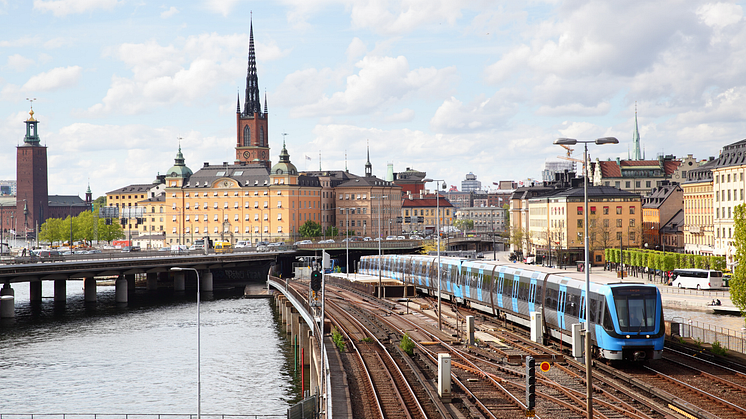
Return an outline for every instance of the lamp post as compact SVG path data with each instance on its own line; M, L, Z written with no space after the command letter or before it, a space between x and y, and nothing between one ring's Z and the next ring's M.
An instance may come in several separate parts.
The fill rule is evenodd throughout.
M200 333L200 279L198 270L194 268L184 267L172 267L171 271L181 272L188 270L194 271L196 275L197 285L197 362L197 385L198 395L197 406L198 408L197 419L201 419L201 371L200 367L201 361L200 356L201 358L200 347L201 346Z
M438 274L437 276L438 280L438 329L442 330L441 301L441 270L440 229L439 194L439 188L440 182L443 182L444 188L445 190L445 181L441 179L428 179L422 179L422 183L436 182L435 194L436 198L436 222L437 244Z
M383 295L382 290L382 278L381 269L382 265L381 248L381 243L382 239L381 232L381 199L388 198L388 196L384 195L378 196L371 196L371 199L378 199L378 231L379 235L378 240L378 250L379 255L378 270L379 282L378 293L378 297L382 298Z
M565 138L558 138L553 143L557 145L576 145L578 142L584 144L584 160L583 167L584 171L583 175L584 181L584 228L585 232L584 243L584 269L586 286L585 307L586 326L585 329L585 358L586 370L587 392L587 419L593 419L592 394L591 347L590 342L590 287L589 264L588 206L588 172L587 168L588 158L588 150L587 143L593 143L598 145L611 144L618 144L618 140L614 137L604 137L593 140L580 141L575 139Z
M349 280L349 212L350 208L345 208L346 220L346 230L345 234L346 238L345 240L346 248L346 278L348 282Z

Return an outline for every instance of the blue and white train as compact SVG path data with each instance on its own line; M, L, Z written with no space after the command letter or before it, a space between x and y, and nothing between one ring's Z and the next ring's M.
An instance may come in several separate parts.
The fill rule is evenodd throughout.
M505 316L509 320L528 327L531 312L541 312L544 325L544 333L570 343L572 323L586 323L585 303L586 289L583 274L539 268L528 270L513 264L442 257L440 262L441 278L441 294L443 298L495 315ZM591 341L599 357L611 360L631 360L660 359L664 348L665 328L659 289L652 285L625 283L602 284L590 282L590 303ZM359 272L365 274L378 275L381 260L381 275L414 285L421 293L435 295L437 291L438 261L437 257L414 255L385 255L380 257L376 255L361 257Z

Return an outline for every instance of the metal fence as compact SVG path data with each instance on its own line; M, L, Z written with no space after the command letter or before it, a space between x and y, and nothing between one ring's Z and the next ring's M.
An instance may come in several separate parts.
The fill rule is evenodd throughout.
M287 412L287 419L314 419L318 417L318 413L317 408L318 403L317 396L314 395L305 399L298 403L290 407Z
M746 353L746 327L738 331L696 321L689 320L680 322L671 321L671 334L679 336L683 338L691 338L698 342L710 344L717 342L723 347L735 352Z

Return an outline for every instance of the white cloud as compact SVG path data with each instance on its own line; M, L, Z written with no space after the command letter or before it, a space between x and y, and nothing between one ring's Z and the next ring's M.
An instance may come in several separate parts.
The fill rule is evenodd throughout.
M740 5L727 3L709 3L698 7L696 13L699 15L703 22L709 26L722 29L727 26L737 23L742 19L743 13L742 7Z
M438 98L448 94L456 78L456 67L438 69L431 67L411 70L406 57L378 57L366 56L355 65L360 69L358 73L347 77L345 90L328 96L324 95L314 104L298 106L290 113L295 117L303 117L325 115L347 115L366 114L371 112L385 110L385 108L406 98Z
M44 43L44 47L48 49L54 49L74 45L74 41L71 39L60 37L56 37L49 40Z
M90 12L101 9L107 10L111 10L118 5L123 3L117 0L34 0L34 9L44 12L51 12L56 16L63 17L69 14L76 14Z
M412 122L410 121L414 120L415 114L414 110L408 108L404 108L401 112L391 115L384 117L384 122L393 123Z
M165 19L166 19L178 13L179 13L179 11L176 7L172 6L167 10L162 12L160 16Z
M353 0L285 0L291 7L288 13L288 20L298 28L308 27L307 21L312 15L323 12L324 8L342 5L350 14L352 27L369 29L376 32L391 35L401 34L413 31L418 27L427 24L444 23L453 26L462 15L461 10L466 7L462 2L447 0L413 0L385 1L367 0L363 1ZM475 6L487 8L488 4Z
M363 41L359 37L354 37L348 46L346 53L348 60L352 61L357 59L365 55L367 47Z
M235 6L241 0L206 0L205 4L209 10L223 15L224 16L228 16L232 11Z
M33 65L35 60L24 57L19 54L9 55L6 67L11 69L17 72L22 72L26 70L29 66Z
M273 102L281 106L293 106L306 105L314 102L323 95L324 91L335 78L335 74L332 70L327 68L320 70L312 68L294 71L286 76L282 83L278 87L273 97Z
M68 66L55 68L47 72L33 76L23 85L23 90L36 92L41 91L51 91L74 86L77 84L82 72L82 68L78 66Z
M465 104L453 97L443 102L433 116L430 122L431 129L436 132L447 132L451 133L466 132L485 132L504 125L506 121L517 113L518 109L515 92L508 90L496 93L492 98L487 98L483 95L478 96L470 104Z

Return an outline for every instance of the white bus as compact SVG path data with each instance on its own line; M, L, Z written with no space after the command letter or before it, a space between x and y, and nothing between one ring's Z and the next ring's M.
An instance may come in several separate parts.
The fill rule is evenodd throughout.
M673 278L672 286L682 288L705 289L719 289L723 287L723 275L721 271L700 269L676 269L673 273Z

